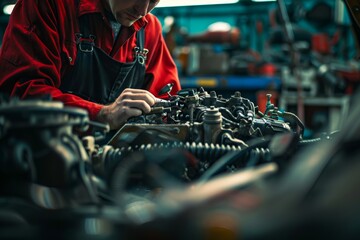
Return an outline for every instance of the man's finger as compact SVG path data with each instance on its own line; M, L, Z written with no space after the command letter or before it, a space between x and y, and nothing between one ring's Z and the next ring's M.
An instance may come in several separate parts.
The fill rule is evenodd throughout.
M121 104L122 101L129 100L137 101L141 100L146 102L147 104L151 105L151 106L155 104L156 100L156 99L152 94L144 93L138 93L128 92L123 94L116 100L116 101L117 104Z
M143 114L143 111L137 108L129 108L125 111L127 112L127 116L132 117L134 117L139 116Z
M149 113L151 110L151 104L150 106L147 102L140 100L130 100L126 99L122 101L122 105L127 107L130 108L135 108L140 110L145 113Z
M125 93L135 93L133 94L138 93L140 93L147 94L155 98L155 96L150 92L146 90L142 89L135 89L131 88L127 88L122 92Z

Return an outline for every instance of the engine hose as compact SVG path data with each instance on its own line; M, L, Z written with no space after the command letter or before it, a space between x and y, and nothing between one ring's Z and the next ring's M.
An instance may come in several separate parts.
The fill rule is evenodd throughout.
M230 152L237 152L241 150L241 146L236 146L226 145L201 143L189 142L184 143L180 142L171 142L169 143L152 144L142 145L137 147L119 148L113 148L109 150L105 157L104 162L104 169L107 173L111 172L122 159L129 153L138 151L141 152L158 152L163 150L172 149L181 149L189 151L193 155L202 162L206 162L210 163L214 162L218 159Z
M333 132L328 135L324 135L324 136L312 139L310 139L302 140L298 143L302 146L310 145L316 143L326 140L330 140L334 139L334 137L340 132L336 131L334 132Z
M298 127L300 127L300 136L303 136L304 134L305 126L298 116L297 116L294 114L290 112L283 112L280 114L284 119L291 120L295 120L296 124L297 122Z
M323 139L319 138L317 138L313 139L302 140L298 143L302 146L305 145L308 145L316 143L321 141Z
M258 142L257 142L248 147L236 152L235 151L225 155L222 157L205 172L198 180L198 184L203 184L220 172L228 165L232 164L237 161L241 159L247 154L253 150L259 148L263 148L264 144L268 145L270 141L271 140L266 140Z
M271 161L271 156L270 149L268 148L255 148L250 151L249 159L248 157L245 167L254 167L261 162L267 162Z

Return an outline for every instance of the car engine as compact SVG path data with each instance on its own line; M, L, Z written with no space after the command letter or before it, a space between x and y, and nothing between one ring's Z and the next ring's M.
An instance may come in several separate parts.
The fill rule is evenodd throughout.
M61 103L47 99L20 100L15 98L2 98L0 106L0 170L1 188L0 225L9 226L2 236L10 236L15 238L49 236L55 232L65 239L75 235L81 238L96 236L100 239L116 239L120 237L139 238L153 234L157 237L181 239L193 237L206 238L209 230L217 233L222 217L230 221L225 223L229 232L238 234L238 223L253 229L253 224L258 223L260 227L258 232L244 230L243 234L251 238L263 237L267 234L278 236L280 229L289 229L288 222L278 221L267 226L257 217L272 216L276 217L283 212L289 220L294 220L292 213L297 214L294 203L303 197L304 192L316 191L309 187L309 181L319 178L319 172L332 158L338 158L336 149L352 158L359 155L356 151L351 155L343 149L343 140L353 144L354 138L341 132L328 133L316 139L303 139L304 125L295 114L279 110L271 101L269 94L265 113L260 112L255 104L237 92L228 98L219 95L214 91L208 92L202 88L181 90L178 94L158 102L150 113L131 119L113 134L109 133L108 126L90 121L86 112L80 109L67 107ZM299 220L310 220L312 215L310 211ZM181 230L173 228L182 222L186 223ZM25 229L20 232L13 231L19 226Z

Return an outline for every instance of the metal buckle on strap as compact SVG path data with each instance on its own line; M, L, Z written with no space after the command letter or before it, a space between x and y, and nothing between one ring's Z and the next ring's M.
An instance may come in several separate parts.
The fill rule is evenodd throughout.
M149 50L145 48L143 49L138 48L140 47L135 47L134 50L134 58L137 59L138 62L142 65L144 65L146 61L148 52L149 52Z
M93 52L95 44L95 40L96 38L95 36L90 34L87 38L83 37L83 35L79 33L75 34L76 38L76 42L79 47L79 50L86 53L90 53Z

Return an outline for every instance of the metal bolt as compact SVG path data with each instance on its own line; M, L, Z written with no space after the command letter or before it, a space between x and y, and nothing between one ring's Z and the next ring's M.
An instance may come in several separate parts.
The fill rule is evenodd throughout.
M272 94L267 94L266 97L267 95L267 100L270 101L272 96Z

